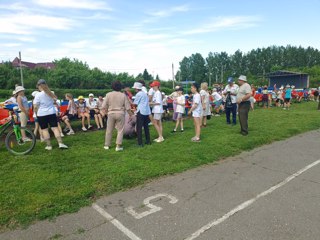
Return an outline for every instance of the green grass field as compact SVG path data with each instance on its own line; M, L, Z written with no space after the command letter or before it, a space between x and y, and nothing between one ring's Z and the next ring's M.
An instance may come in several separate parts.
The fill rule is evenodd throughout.
M49 219L62 214L74 212L85 206L89 205L98 197L133 187L155 178L166 175L180 172L230 156L238 154L242 151L247 150L304 132L320 128L319 118L320 112L316 110L317 102L295 104L289 112L279 108L263 109L258 108L249 114L249 135L245 137L239 134L240 126L229 126L225 124L225 116L213 117L208 123L208 127L202 129L202 143L194 143L189 140L194 136L192 120L185 120L185 133L170 133L175 123L171 122L164 122L164 133L165 141L140 148L136 148L136 139L124 140L124 152L115 152L114 148L107 150L103 149L105 131L90 131L85 133L79 132L75 135L65 137L64 141L71 149L60 151L54 141L54 149L50 152L44 150L45 144L38 142L33 152L27 156L17 157L10 155L6 150L2 138L0 144L0 230L25 226L36 220ZM151 125L151 133L152 139L156 137L154 129Z

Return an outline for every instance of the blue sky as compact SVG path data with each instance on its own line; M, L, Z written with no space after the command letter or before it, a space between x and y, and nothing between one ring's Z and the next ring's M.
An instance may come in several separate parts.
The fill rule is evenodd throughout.
M118 72L128 72L135 75L147 68L150 74L159 74L161 79L172 79L172 73L171 66L173 62L177 72L181 58L199 52L206 58L208 53L225 51L230 54L239 49L244 52L260 47L266 47L272 45L292 45L305 47L310 46L320 49L320 33L318 24L320 23L320 0L277 0L261 1L227 0L223 1L213 0L170 1L166 0L159 1L83 0L1 0L0 5L0 60L6 61L14 59L20 50L24 61L41 62L50 61L64 57L75 58L88 63L91 68L97 67L105 71Z

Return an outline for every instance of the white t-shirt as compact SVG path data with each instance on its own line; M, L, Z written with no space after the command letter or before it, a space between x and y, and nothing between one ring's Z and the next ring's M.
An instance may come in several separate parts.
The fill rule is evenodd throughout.
M160 104L158 105L153 105L153 107L152 112L155 113L163 113L163 108L162 95L160 91L158 90L159 91L155 91L153 95L152 102L155 103Z
M226 84L225 90L224 88L223 94L227 94L227 92L229 92L233 94L238 94L239 88L240 87L236 84L233 84L231 88L229 84L227 86ZM232 103L236 103L237 102L237 98L236 95L230 95L231 97L231 101Z
M177 113L184 113L185 111L185 96L183 95L179 96L176 98L177 105L176 110ZM179 105L182 104L184 105Z
M41 93L37 93L32 103L38 106L38 110L37 115L38 117L45 116L49 115L56 114L56 111L53 102L54 104L54 100L43 91L39 92Z
M197 104L197 107L193 110L192 115L194 117L201 117L202 113L202 110L201 97L199 93L196 93L193 97L193 105Z
M214 99L214 101L218 101L222 99L222 97L219 93L215 92L213 92L212 95Z
M209 95L205 90L201 90L200 92L200 96L203 97L204 95L204 104L207 104L209 101Z
M91 102L89 98L87 106L90 110L97 108L97 102L94 98Z
M153 96L155 92L153 89L154 88L150 88L148 92L148 96Z

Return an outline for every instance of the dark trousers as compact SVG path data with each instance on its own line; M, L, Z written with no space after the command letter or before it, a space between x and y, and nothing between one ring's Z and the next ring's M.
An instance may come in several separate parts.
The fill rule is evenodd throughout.
M246 101L239 104L239 108L238 110L239 116L239 120L241 128L241 134L246 135L248 134L248 115L250 108L250 101Z
M151 143L150 140L149 125L148 127L149 121L149 116L147 115L143 115L138 112L137 115L137 119L136 128L138 140L138 145L142 145L142 126L144 129L146 141L146 144L150 144Z
M230 119L230 115L232 112L232 120L233 124L236 124L236 119L237 109L237 105L238 104L234 103L232 104L232 108L227 108L225 109L226 113L226 120L229 125L231 123Z

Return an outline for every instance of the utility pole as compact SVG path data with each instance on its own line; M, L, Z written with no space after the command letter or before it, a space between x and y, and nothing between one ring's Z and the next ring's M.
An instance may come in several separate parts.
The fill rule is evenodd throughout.
M211 70L209 66L209 87L211 87Z
M22 64L21 53L19 50L19 64L20 68L21 82L21 86L24 87L23 79Z
M174 65L172 62L172 78L173 90L175 86L174 85Z

